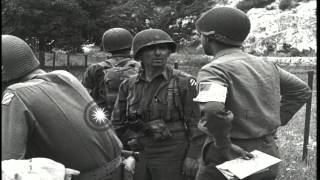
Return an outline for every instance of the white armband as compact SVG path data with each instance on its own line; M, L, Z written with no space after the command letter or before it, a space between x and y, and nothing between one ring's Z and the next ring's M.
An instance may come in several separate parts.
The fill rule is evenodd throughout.
M199 93L197 97L193 99L193 101L198 102L213 102L211 101L217 102L221 102L225 103L227 94L227 87L224 86L216 82L203 82L199 83Z

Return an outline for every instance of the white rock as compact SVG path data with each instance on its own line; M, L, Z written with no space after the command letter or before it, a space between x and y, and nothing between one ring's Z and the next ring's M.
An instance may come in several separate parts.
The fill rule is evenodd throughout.
M283 43L290 44L294 48L298 49L299 51L312 49L316 52L316 1L310 1L308 2L299 2L301 3L296 9L283 11L278 9L268 10L264 8L256 8L250 9L247 13L251 21L251 31L244 44L245 50L249 51L254 49L257 53L264 54L267 50L266 44L271 44L276 51L282 49Z

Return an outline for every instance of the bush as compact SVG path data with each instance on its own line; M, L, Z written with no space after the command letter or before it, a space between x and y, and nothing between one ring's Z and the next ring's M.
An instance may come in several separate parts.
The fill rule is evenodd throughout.
M290 9L292 4L292 0L280 0L279 7L279 9L283 10Z

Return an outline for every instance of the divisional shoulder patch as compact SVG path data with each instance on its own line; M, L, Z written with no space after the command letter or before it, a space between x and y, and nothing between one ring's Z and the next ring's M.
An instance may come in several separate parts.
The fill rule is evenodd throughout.
M197 86L197 84L196 80L192 79L190 79L189 82L191 86Z
M12 100L12 99L14 96L14 94L10 92L6 92L3 96L2 101L2 105L9 105L9 104Z

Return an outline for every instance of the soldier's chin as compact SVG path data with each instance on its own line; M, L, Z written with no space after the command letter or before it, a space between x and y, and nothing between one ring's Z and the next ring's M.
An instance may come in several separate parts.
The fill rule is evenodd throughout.
M212 51L210 50L212 49L204 49L204 53L209 56L213 56L214 55Z
M162 66L164 63L164 61L162 60L152 60L152 65L155 66Z

